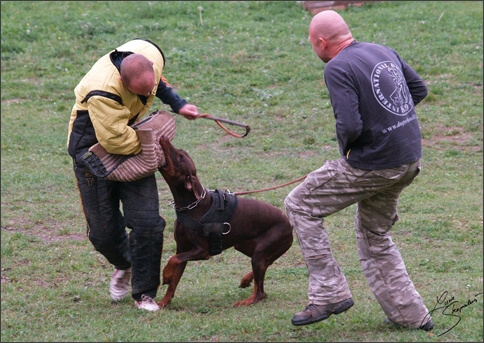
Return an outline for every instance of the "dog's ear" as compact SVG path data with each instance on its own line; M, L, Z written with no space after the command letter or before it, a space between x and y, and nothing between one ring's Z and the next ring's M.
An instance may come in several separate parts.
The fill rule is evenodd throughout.
M201 195L203 191L203 188L195 175L187 174L185 177L185 189L193 192L193 193L197 200L201 200ZM202 189L197 189L197 188L201 188Z
M185 177L185 189L191 191L193 191L194 186L193 188L192 176L190 174L186 174Z
M201 193L203 192L203 188L202 186L202 190L198 189L197 190L197 185L201 185L196 176L192 175L191 177L193 181L192 180L194 186L193 187L193 191L195 196L197 200L200 200L201 198Z

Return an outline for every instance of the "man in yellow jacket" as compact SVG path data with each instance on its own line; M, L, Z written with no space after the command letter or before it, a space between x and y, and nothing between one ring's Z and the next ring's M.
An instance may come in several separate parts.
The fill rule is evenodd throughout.
M141 145L137 135L131 125L138 121L150 108L156 96L175 112L190 120L197 119L198 111L196 106L188 103L177 94L162 75L165 59L161 49L153 42L143 39L134 39L122 45L100 58L82 79L75 89L76 100L71 113L68 131L68 153L73 158L74 170L87 224L87 235L96 250L100 252L115 268L110 284L110 294L113 301L120 301L129 293L130 289L137 308L154 312L160 308L154 300L160 283L160 269L165 221L160 215L158 192L155 174L130 182L118 182L96 177L87 166L82 158L91 146L99 142L106 151L113 154L127 155L138 154L141 150ZM131 228L129 236L125 227Z

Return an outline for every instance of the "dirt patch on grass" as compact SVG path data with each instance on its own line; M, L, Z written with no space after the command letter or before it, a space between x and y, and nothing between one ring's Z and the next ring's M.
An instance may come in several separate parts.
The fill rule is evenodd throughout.
M3 104L10 105L8 104L15 103L20 103L21 100L16 98L12 99L8 99L1 102Z
M2 226L1 229L11 232L17 232L40 239L41 240L46 243L56 242L65 240L74 241L80 241L87 240L85 233L72 233L66 231L64 223L62 225L54 220L47 221L42 223L35 223L25 219L21 219L16 222L6 226Z
M450 128L441 126L436 126L433 131L431 138L427 139L422 139L422 147L433 147L437 146L440 147L444 144L451 144L454 149L466 152L482 152L482 144L476 145L474 141L473 143L474 135L471 133L464 132L464 129L461 127L454 127ZM482 143L482 136L480 140Z

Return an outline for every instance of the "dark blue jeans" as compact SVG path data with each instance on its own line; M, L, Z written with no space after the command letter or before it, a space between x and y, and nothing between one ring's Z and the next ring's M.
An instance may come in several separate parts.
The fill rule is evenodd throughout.
M94 248L104 256L116 269L123 269L132 268L132 297L136 300L140 300L143 293L155 299L157 290L160 284L160 268L163 243L163 233L165 226L165 220L159 215L159 201L157 185L155 175L131 182L118 182L101 179L93 175L85 165L74 162L74 169L81 198L83 209L87 223L87 235ZM126 228L132 229L128 235Z

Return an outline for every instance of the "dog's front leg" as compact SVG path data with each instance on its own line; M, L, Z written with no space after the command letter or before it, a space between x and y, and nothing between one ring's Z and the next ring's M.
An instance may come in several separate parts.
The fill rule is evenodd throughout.
M169 260L167 264L163 270L163 285L168 284L168 287L164 297L158 304L162 308L166 307L171 301L174 296L176 288L187 264L187 260L183 262L178 259L178 255L173 255Z
M172 256L163 270L163 284L168 284L167 290L162 300L157 303L162 308L166 307L171 301L174 296L177 286L182 276L188 261L207 259L209 259L210 255L205 249L201 248L198 248L185 252Z
M187 261L180 261L178 257L178 255L175 255L171 257L166 265L163 270L163 285L167 284L171 284L176 275L178 275L180 279L182 274L184 270L187 263Z

